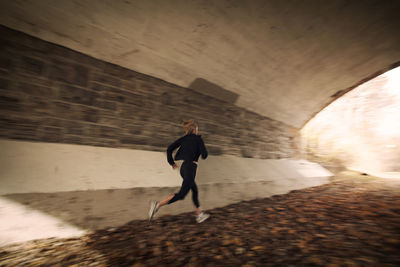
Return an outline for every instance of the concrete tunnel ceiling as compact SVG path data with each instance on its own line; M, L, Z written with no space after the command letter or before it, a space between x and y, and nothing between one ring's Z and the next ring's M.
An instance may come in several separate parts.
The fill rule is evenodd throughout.
M400 61L400 1L347 1L343 0L331 1L263 1L186 1L147 1L120 0L98 1L93 0L85 1L77 0L61 1L45 0L11 1L1 0L0 23L9 27L103 60L186 87L191 87L195 81L205 81L219 90L204 89L206 94L220 94L228 91L227 99L244 108L295 127L300 127L313 116L343 92L381 71L386 70Z

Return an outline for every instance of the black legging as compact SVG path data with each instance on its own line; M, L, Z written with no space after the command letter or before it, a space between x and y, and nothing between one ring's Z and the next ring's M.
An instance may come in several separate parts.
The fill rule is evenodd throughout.
M197 208L201 206L200 205L198 199L198 191L197 186L195 182L195 177L197 168L197 164L196 164L192 162L187 162L185 161L182 165L180 169L180 173L183 179L182 185L179 192L175 194L173 198L167 203L170 204L179 200L183 200L189 191L190 190L192 190L192 199L194 204Z

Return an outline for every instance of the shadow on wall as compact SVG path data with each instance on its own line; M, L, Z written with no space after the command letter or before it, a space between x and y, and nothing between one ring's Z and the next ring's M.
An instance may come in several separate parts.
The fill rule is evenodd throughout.
M233 104L235 104L239 96L239 95L235 93L225 89L217 85L202 78L196 78L189 86L188 88L205 95L210 96L219 100Z

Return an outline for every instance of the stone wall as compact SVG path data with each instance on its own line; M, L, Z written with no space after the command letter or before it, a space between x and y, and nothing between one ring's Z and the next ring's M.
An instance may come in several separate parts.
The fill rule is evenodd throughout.
M284 124L245 110L234 105L164 81L159 79L108 63L5 27L0 25L0 138L46 142L77 144L110 147L120 147L158 151L164 151L170 142L183 134L179 123L184 119L193 118L198 122L201 133L209 149L211 154L225 154L261 158L286 158L294 155L293 138L297 130Z

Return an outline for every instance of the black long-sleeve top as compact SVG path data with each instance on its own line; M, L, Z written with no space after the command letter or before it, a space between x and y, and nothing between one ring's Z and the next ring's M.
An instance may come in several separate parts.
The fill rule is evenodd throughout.
M178 139L169 146L167 150L167 158L168 162L171 166L175 164L174 160L172 156L172 152L179 147L179 148L175 156L175 160L194 161L198 161L199 156L201 155L203 159L206 159L208 155L206 148L202 139L200 135L188 134Z

